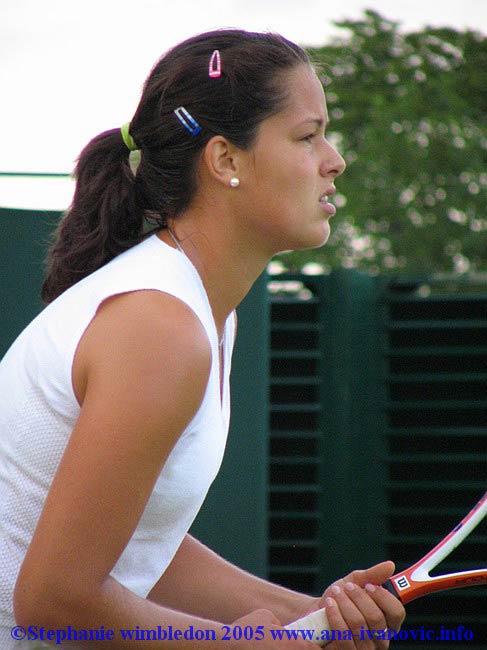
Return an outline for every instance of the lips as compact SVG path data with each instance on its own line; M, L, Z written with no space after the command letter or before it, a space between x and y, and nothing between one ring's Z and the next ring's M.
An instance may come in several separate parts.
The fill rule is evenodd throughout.
M329 202L328 194L323 194L320 198L319 200L320 206L323 210L327 212L328 215L332 216L336 214L336 208L333 204Z

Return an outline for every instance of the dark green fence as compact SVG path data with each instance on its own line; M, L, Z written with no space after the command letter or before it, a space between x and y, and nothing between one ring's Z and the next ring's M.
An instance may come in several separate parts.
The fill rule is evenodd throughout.
M447 286L369 277L353 272L337 272L325 277L281 276L272 285L274 292L271 302L271 372L269 522L269 569L271 578L289 586L317 593L329 582L352 569L387 558L393 559L400 570L418 559L454 527L487 489L487 284L474 294ZM478 650L487 646L486 586L433 595L409 604L406 628L432 629L453 639L460 625L472 630L476 638L467 645ZM440 566L441 572L486 566L487 521L483 523L452 559ZM434 650L447 647L444 641L422 643L401 641L391 645L406 649L422 647Z
M50 235L59 218L59 212L36 212L28 210L16 210L0 208L0 358L4 353L11 342L32 318L42 307L39 295L43 274L44 260Z
M383 345L386 398L385 420L387 472L384 488L385 496L386 543L389 553L403 566L411 562L439 540L442 535L452 529L487 489L487 293L472 295L443 293L422 298L398 283L388 287L383 296L382 310L384 326ZM411 622L455 629L462 624L476 632L475 642L468 643L469 648L485 648L487 644L487 587L477 587L442 594L412 603L408 609ZM485 521L464 546L441 566L443 572L486 566L487 526ZM428 644L431 649L444 647L444 643Z
M456 283L423 286L421 282L369 277L352 271L322 276L279 276L269 284L262 278L239 310L239 334L233 373L233 412L228 451L220 474L192 531L235 563L292 588L317 594L331 581L353 569L391 557L402 569L422 554L451 529L487 488L487 284L474 293ZM47 237L59 214L0 210L0 258L1 268L0 353L4 352L13 338L41 307L37 298ZM467 645L472 650L487 647L486 587L476 587L431 596L409 604L406 627L454 630L461 624L473 630L476 638ZM487 526L483 523L447 569L454 570L485 565ZM423 647L436 650L450 645L401 641L395 645L406 650Z
M270 440L271 444L270 521L270 574L273 579L317 594L323 585L359 566L380 561L385 556L383 513L383 458L381 433L385 430L382 415L383 387L381 382L379 316L374 304L379 294L380 280L349 272L338 272L328 276L311 277L295 276L287 278L285 282L298 283L295 297L281 293L272 299Z

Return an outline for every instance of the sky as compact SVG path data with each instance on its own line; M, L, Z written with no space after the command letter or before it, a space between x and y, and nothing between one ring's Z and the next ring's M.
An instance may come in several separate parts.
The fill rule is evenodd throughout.
M334 3L326 0L94 0L0 0L0 126L0 172L29 172L70 173L80 151L91 138L101 132L129 121L137 105L142 85L155 61L169 48L193 34L215 28L226 27L276 31L302 45L323 45L338 33L334 21L360 18L366 8L373 9L389 20L398 22L402 31L413 31L428 26L487 31L487 2L483 0L444 0L440 3L417 0L342 0ZM0 177L0 206L63 209L69 204L73 183L58 179L13 179Z

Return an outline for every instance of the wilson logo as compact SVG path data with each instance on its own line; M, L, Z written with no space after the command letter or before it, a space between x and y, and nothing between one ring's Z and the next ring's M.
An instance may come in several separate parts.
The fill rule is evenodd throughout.
M399 590L403 590L409 588L410 584L406 576L403 575L398 578L397 577L394 581L396 585Z

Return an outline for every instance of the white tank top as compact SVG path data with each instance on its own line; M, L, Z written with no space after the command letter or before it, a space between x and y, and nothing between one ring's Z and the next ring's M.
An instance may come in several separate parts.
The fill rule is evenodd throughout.
M136 530L110 575L141 598L148 594L168 566L197 514L220 467L226 442L230 413L229 378L235 326L234 313L226 321L223 346L223 398L221 394L218 335L207 295L196 269L183 254L152 235L140 244L118 256L108 264L70 288L41 312L16 340L0 364L0 624L5 630L14 624L12 596L18 572L30 542L52 480L80 411L72 386L72 364L78 343L101 303L110 296L136 290L149 289L160 290L178 298L191 308L203 325L211 345L212 361L208 384L201 406L175 445L159 477ZM11 648L20 648L15 642Z

